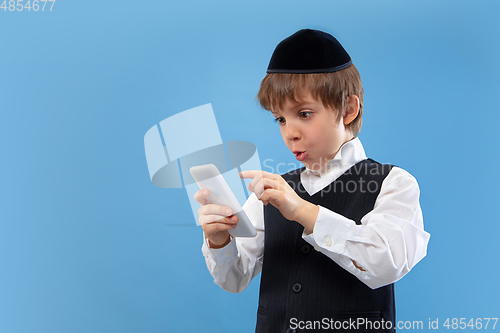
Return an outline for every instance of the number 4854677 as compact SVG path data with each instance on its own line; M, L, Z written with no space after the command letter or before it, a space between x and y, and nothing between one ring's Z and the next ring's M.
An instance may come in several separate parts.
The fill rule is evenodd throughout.
M25 0L4 0L0 8L6 11L25 11L25 10L29 11L33 10L34 11L40 11L38 10L44 11L46 6L48 2L52 3L50 6L50 11L52 11L53 6L56 0L33 0L31 3L31 0L23 1Z

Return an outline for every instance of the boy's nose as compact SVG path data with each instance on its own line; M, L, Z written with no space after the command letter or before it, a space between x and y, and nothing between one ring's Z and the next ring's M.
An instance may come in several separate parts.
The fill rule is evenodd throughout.
M286 124L285 135L287 140L294 141L299 140L301 136L300 133L300 132L297 127L290 124Z

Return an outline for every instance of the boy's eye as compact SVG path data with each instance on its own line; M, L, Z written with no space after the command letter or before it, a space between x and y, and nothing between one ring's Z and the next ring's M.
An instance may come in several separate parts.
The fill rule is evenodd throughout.
M311 117L309 116L313 113L312 112L306 111L302 111L299 113L302 118L306 118Z
M281 125L285 124L285 118L281 117L276 117L274 121L280 124Z

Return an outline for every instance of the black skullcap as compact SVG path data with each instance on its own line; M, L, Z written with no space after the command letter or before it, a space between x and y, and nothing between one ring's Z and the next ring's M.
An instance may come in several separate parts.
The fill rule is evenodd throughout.
M318 30L302 29L280 42L274 51L266 73L289 73L293 74L308 73L319 73L334 72L348 67L352 62L349 55L338 41L332 35Z

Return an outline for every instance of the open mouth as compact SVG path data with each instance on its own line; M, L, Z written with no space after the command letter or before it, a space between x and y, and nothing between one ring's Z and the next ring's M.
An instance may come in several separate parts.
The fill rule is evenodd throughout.
M306 158L307 154L308 153L301 151L303 152L299 151L295 151L292 153L294 153L297 160L302 161Z

